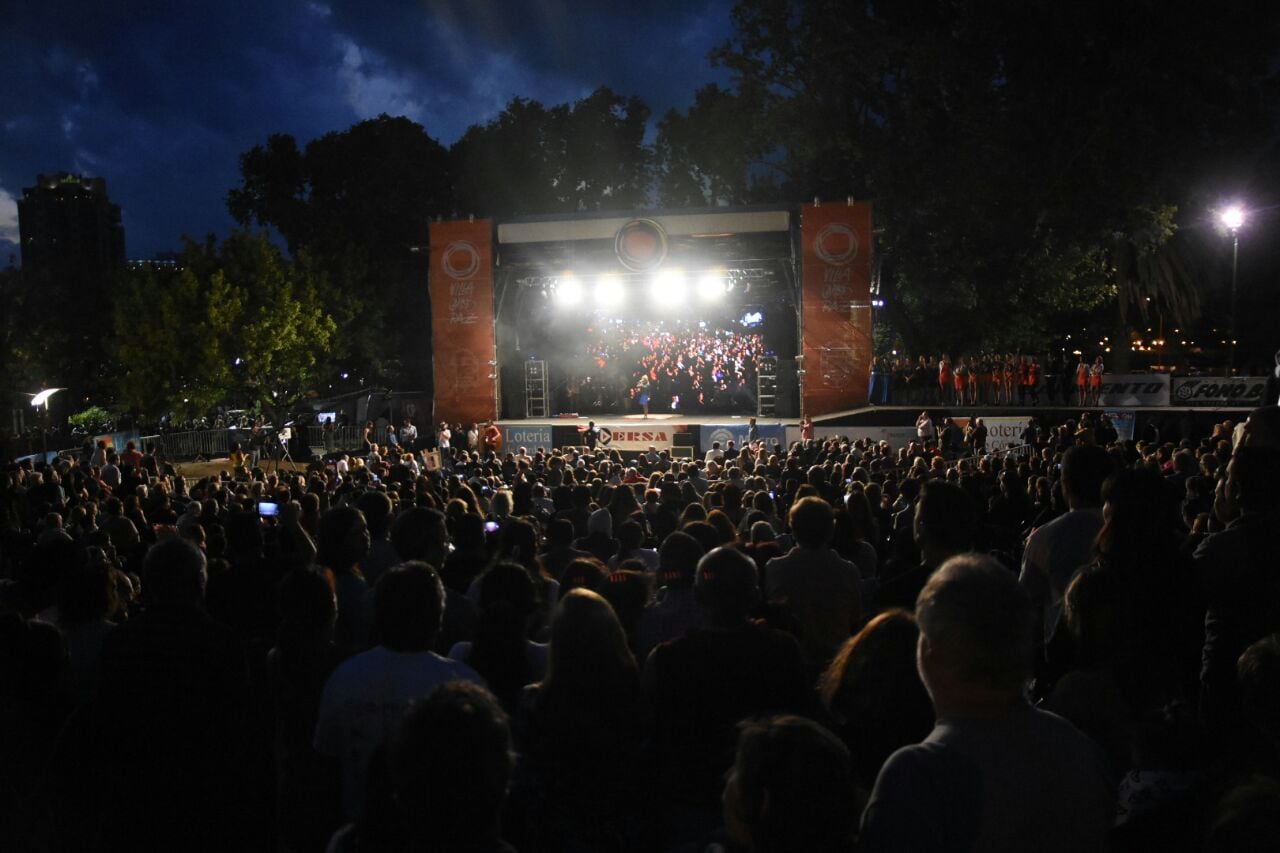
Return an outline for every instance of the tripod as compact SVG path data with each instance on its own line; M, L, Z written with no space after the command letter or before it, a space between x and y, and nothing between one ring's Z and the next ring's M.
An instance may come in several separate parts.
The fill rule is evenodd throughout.
M279 446L279 450L274 456L274 460L275 466L274 470L277 475L282 461L287 460L291 466L296 467L289 450L289 442L291 438L291 431L287 428L278 436Z

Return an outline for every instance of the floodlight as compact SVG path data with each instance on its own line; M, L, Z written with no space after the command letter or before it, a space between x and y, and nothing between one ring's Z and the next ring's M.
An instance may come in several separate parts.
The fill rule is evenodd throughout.
M1242 227L1245 219L1245 213L1242 207L1238 205L1232 205L1222 210L1219 215L1220 220L1224 226L1233 231Z
M596 279L593 296L595 304L601 308L616 308L625 302L626 293L621 279L617 274L602 274Z
M726 291L726 280L723 274L713 271L702 274L698 286L698 294L701 301L706 302L711 302L723 297Z
M582 287L574 277L568 276L561 279L555 287L555 299L562 306L571 307L581 303L583 296Z
M38 407L43 405L47 405L48 401L52 395L61 390L66 390L62 388L51 388L44 389L34 394L31 403L32 407Z
M677 305L686 288L686 278L684 272L678 269L662 270L653 277L651 285L651 296L655 304L660 306L671 305Z

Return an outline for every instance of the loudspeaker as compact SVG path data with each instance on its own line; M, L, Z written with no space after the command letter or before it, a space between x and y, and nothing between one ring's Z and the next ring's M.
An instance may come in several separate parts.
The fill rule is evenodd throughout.
M500 373L501 419L525 419L525 393L523 367L520 363L514 366L504 366Z
M799 389L797 377L797 362L793 359L779 358L777 370L775 416L781 419L795 418L799 416Z

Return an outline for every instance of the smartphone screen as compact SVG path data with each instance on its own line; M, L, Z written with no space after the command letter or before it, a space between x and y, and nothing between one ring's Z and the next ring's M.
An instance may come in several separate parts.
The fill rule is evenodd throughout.
M498 522L492 521L487 521L484 526L484 530L488 533L495 533L499 530L499 526Z
M275 517L279 515L279 506L277 502L263 501L258 501L258 510L259 516L264 518L269 517Z

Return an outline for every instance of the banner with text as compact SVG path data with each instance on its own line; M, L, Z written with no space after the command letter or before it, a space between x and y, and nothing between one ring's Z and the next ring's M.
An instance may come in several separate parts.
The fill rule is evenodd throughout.
M1267 381L1266 377L1175 377L1172 381L1171 399L1174 406L1204 407L1232 407L1255 408L1264 405L1263 397Z
M515 426L503 427L504 448L513 452L522 446L531 453L540 448L550 450L553 446L553 434L552 425Z
M682 425L650 426L621 423L623 424L596 424L600 431L600 446L602 450L637 451L647 451L651 445L658 451L671 449L674 441L673 436L676 431L682 431L687 428ZM585 432L586 426L580 426L578 431Z
M802 410L811 417L864 405L867 401L872 349L872 320L870 298L872 239L872 212L870 203L804 205L801 211L802 331L803 373L802 382Z
M745 424L707 424L700 427L699 436L700 452L704 453L710 450L713 442L719 442L723 450L729 441L734 441L735 447L740 448L748 442L749 426ZM759 438L770 448L775 441L780 444L786 439L783 425L761 424L758 428Z
M1145 374L1117 374L1105 373L1102 378L1099 403L1103 406L1128 407L1133 406L1168 406L1170 402L1170 378L1168 374L1159 373Z
M435 419L453 422L482 422L496 417L496 355L493 306L492 224L489 219L434 223L430 225L430 258L429 289L431 301L435 384Z

